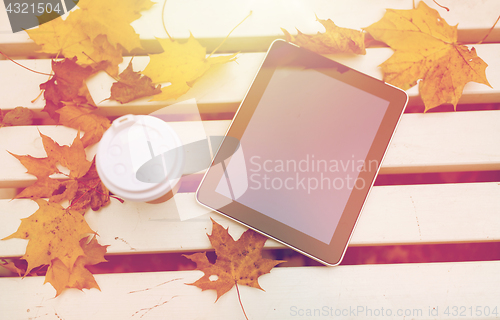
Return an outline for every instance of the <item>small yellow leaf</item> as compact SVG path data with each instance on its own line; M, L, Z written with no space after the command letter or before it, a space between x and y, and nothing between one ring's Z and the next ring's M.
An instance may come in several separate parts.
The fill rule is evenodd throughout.
M162 47L164 51L163 53L150 55L150 61L146 68L141 73L149 77L155 83L164 83L169 82L172 84L162 88L162 93L154 96L152 101L175 99L186 93L191 87L193 83L214 65L229 62L235 60L236 54L224 56L206 58L206 50L191 34L188 41L182 44L175 40L165 39L157 39Z
M285 34L286 40L306 49L322 54L337 53L343 53L366 54L364 40L364 33L356 30L336 26L332 20L324 20L317 18L317 21L321 23L327 30L323 33L318 33L312 36L306 35L298 30L298 35L296 36L291 35L288 31L282 28L282 30Z

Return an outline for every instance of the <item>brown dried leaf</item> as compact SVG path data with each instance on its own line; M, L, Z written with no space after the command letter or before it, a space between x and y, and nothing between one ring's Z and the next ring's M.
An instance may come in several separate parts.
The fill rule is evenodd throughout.
M114 83L111 88L111 95L109 99L118 101L123 104L134 100L140 98L155 95L161 93L161 85L153 85L152 81L149 77L142 75L138 72L134 72L132 66L132 59L126 68L119 76L119 81Z
M213 220L212 221L213 225L212 234L208 236L217 256L216 264L210 263L205 253L197 253L184 256L195 262L198 269L204 272L204 276L195 282L190 284L198 287L204 291L209 289L216 290L217 294L216 301L236 284L245 285L263 290L258 283L258 277L264 274L269 273L272 268L283 261L262 258L261 251L267 239L266 237L249 229L243 233L241 237L236 241L230 236L227 230ZM218 277L215 281L210 280L210 275L215 275Z
M109 190L104 185L98 176L95 164L95 157L88 171L82 178L78 179L78 189L71 203L71 209L82 212L86 211L90 207L94 211L98 210L102 207L108 205L110 202Z

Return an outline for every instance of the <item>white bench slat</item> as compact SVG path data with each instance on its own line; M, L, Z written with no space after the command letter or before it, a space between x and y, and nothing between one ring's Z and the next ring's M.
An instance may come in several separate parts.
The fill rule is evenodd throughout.
M165 16L166 24L170 34L177 39L186 39L191 32L211 50L220 44L230 30L252 11L253 15L235 30L222 49L234 51L261 51L268 47L272 39L284 36L280 28L284 28L294 33L296 28L305 33L313 34L324 31L323 27L315 21L315 14L324 19L332 19L337 25L358 30L379 20L385 12L385 8L398 9L411 9L413 1L385 0L383 4L367 0L346 1L340 0L300 0L291 2L259 0L234 1L228 0L215 0L208 2L173 0L167 4ZM500 4L496 1L444 0L439 3L452 9L448 12L439 8L433 1L425 0L427 4L437 10L450 25L459 25L459 41L473 43L482 39L493 25L498 15ZM166 38L161 19L162 3L158 3L150 10L142 13L143 17L131 23L140 36L147 52L157 52L161 49L154 37ZM25 32L11 33L10 26L3 6L0 6L0 42L2 49L12 56L36 55L37 46L29 38ZM487 40L500 42L500 26L498 25Z
M469 242L500 241L500 197L497 196L500 191L500 183L478 183L392 186L378 186L373 188L350 243L353 246ZM223 225L228 226L231 234L237 239L246 228L196 203L193 193L180 193L175 196L175 203L170 201L160 204L134 203L128 201L122 204L115 200L108 206L97 212L87 212L86 220L94 231L98 232L100 243L108 245L108 253L115 254L173 252L186 252L200 250L209 250L211 246L206 235L211 229L210 216ZM30 215L36 210L37 206L32 200L0 200L0 239L16 231L21 219ZM23 256L27 244L27 240L14 239L0 242L0 257ZM198 218L180 221L175 204L179 211L201 214ZM265 246L272 248L284 247L270 239Z
M380 173L408 173L458 171L500 170L500 145L499 141L500 133L500 111L475 111L450 113L404 114L382 165ZM35 157L46 157L38 130L51 137L60 144L71 144L77 132L73 129L61 126L0 127L0 188L27 187L37 179L33 175L27 174L25 169L20 162L6 151L21 155L29 154ZM204 121L208 135L223 136L230 124L230 120ZM198 124L190 122L170 122L183 141L188 141L192 135L192 128ZM90 161L95 153L95 146L87 151L87 156Z
M103 100L109 98L111 85L115 81L103 72L96 75L87 82L90 91L96 103L104 114L111 116L117 116L129 113L140 114L147 114L164 106L187 99L195 98L203 113L235 112L247 91L264 57L265 53L243 53L238 56L237 63L229 63L215 67L209 71L194 84L193 88L177 100L149 102L150 98L144 98L123 105L115 101ZM1 109L12 109L20 105L29 108L42 117L47 115L40 113L46 103L42 97L33 103L30 102L40 94L39 85L48 80L47 76L36 74L20 67L9 61L0 61L0 74L5 74L10 76L0 78L0 87L7 91L17 93L6 95L0 105ZM500 44L485 44L475 46L479 56L483 58L488 65L486 72L487 77L493 88L477 83L471 82L466 85L460 103L491 103L500 102ZM374 48L367 50L367 56L327 55L330 58L381 80L382 74L378 66L393 54L390 48ZM41 72L49 73L51 61L46 59L39 60L20 60L19 63ZM410 97L409 105L422 105L416 86L407 91ZM149 57L134 57L134 67L136 71L143 70L149 61ZM121 65L122 70L127 66L130 58L126 58Z
M336 310L344 314L343 318L362 319L379 318L383 308L384 319L442 319L459 318L458 312L464 312L461 318L490 319L498 317L498 302L500 298L498 270L500 266L500 261L468 262L350 266L324 267L276 268L259 278L259 282L266 292L245 286L239 286L243 306L250 319L309 319L313 317L305 315L306 309L332 310L334 315L326 314L322 318L334 318ZM94 275L102 291L94 289L81 292L75 289L68 290L56 299L51 299L56 292L49 284L43 285L44 277L12 278L0 278L0 308L6 319L25 319L39 317L46 319L127 319L131 318L152 319L164 319L166 314L171 319L245 319L234 287L215 303L216 293L212 290L202 292L196 287L184 284L193 282L203 275L201 271L180 271L176 272L141 273ZM483 311L489 307L489 316L476 314L476 305ZM458 307L457 317L453 317L453 306ZM299 308L305 313L299 316ZM361 311L354 314L352 309ZM161 305L150 310L154 305ZM497 315L492 314L495 308ZM445 314L447 306L449 314Z

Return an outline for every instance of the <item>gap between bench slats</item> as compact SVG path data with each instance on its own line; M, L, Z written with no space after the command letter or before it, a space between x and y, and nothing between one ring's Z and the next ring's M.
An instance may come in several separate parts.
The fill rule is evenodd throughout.
M299 0L291 2L259 0L232 1L224 0L213 0L209 2L197 2L178 0L168 0L165 15L166 26L172 36L177 39L186 39L191 31L210 52L219 45L233 27L252 11L252 15L233 32L231 36L221 48L221 52L228 51L264 51L275 38L284 36L280 28L284 28L292 33L296 33L296 28L307 34L314 34L325 30L315 19L315 13L322 19L332 19L338 26L357 29L366 27L380 19L387 8L396 9L412 9L413 1L386 0L382 2L366 0L345 1L341 0ZM459 0L443 0L438 3L451 8L449 12L439 7L433 1L425 0L429 6L438 10L439 14L451 25L458 25L458 41L472 43L479 42L493 25L498 15L500 4L495 0L481 1ZM158 3L151 9L142 13L142 17L131 24L140 36L146 52L161 52L161 48L154 37L167 38L162 26L161 15L162 3ZM44 56L36 52L38 48L25 32L12 33L4 7L0 5L0 48L13 56ZM495 27L487 41L500 42L500 25ZM136 50L135 54L145 52Z
M458 171L500 170L500 145L498 138L500 134L500 111L474 111L450 113L404 114L382 165L380 173L412 173ZM51 137L60 144L71 144L76 134L74 129L61 126L22 126L0 128L0 188L26 187L35 181L35 177L29 174L19 161L6 151L21 155L28 154L37 157L46 157L38 131ZM193 135L194 129L200 123L190 122L170 122L184 143L191 142L195 139ZM217 136L224 135L230 123L229 119L217 121L203 121L208 136ZM95 153L95 145L87 151L87 156L90 161Z
M500 196L500 183L487 183L387 186L374 187L368 199L350 243L351 246L476 242L500 241ZM113 199L111 204L97 212L88 211L86 219L92 229L98 233L100 244L110 245L108 252L114 254L203 251L212 248L205 234L211 231L211 217L223 225L228 226L231 234L237 239L246 228L196 203L193 193L180 193L175 196L174 201L154 205L145 203L136 203L127 201L123 204ZM29 200L0 200L0 239L16 231L21 219L30 215L37 209L37 204ZM23 256L27 241L19 238L0 242L0 257ZM183 221L179 220L178 211L201 214L198 218ZM267 243L268 248L278 248L283 246L270 239Z
M454 309L467 315L462 318L487 319L495 318L494 310L498 313L500 296L498 272L500 261L470 262L342 266L336 267L313 267L275 268L259 278L259 283L265 291L245 286L239 286L242 302L249 319L305 319L305 309L319 309L333 314L323 314L322 318L334 318L337 309L354 319L372 319L383 311L384 319L402 319L406 312L406 318L419 319L450 319ZM51 299L56 291L49 285L43 285L44 277L12 278L0 278L0 308L5 319L27 319L43 315L44 319L111 319L139 318L144 319L164 319L166 314L172 319L244 319L235 288L226 293L215 304L216 295L214 290L202 291L195 286L185 285L195 281L203 275L199 270L170 272L114 274L99 274L95 277L102 291L93 289L82 292L75 289L67 290L57 299ZM298 316L299 309L304 313L303 317ZM490 313L487 317L483 314L485 310ZM479 308L482 315L476 314ZM150 310L154 305L161 305Z
M244 53L239 55L237 61L214 67L196 82L191 90L177 100L149 102L150 98L144 98L123 105L115 101L104 100L109 98L111 86L114 80L102 71L88 80L87 84L96 104L100 107L100 111L109 116L120 116L128 113L141 114L147 114L167 105L194 97L203 113L235 112L247 91L264 57L265 53ZM5 94L0 105L0 109L12 109L18 106L28 107L37 113L41 117L45 117L46 113L40 113L46 103L42 97L33 103L31 101L40 94L39 84L47 81L47 76L33 73L16 65L10 61L0 61L0 74L7 75L0 78L0 86L4 92L16 92L16 94ZM500 102L500 44L485 44L475 46L479 55L487 62L486 75L493 89L482 84L471 82L466 85L460 103L491 103ZM393 54L390 48L374 48L367 50L367 56L327 55L330 58L381 80L382 74L378 66ZM19 63L41 72L49 73L51 69L51 61L43 58L42 60L20 60ZM409 105L422 105L416 86L407 91L410 97ZM134 67L136 71L144 70L149 61L149 57L134 57ZM128 65L129 57L121 65L122 70Z

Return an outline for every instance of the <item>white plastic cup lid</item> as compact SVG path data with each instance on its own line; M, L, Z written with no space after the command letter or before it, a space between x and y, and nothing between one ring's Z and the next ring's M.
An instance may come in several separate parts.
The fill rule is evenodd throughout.
M168 123L153 116L137 115L125 115L115 120L109 129L105 132L98 145L96 156L96 168L101 180L110 191L126 200L146 202L157 199L169 192L179 181L182 174L184 159L184 151L180 140L178 136Z

